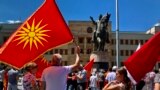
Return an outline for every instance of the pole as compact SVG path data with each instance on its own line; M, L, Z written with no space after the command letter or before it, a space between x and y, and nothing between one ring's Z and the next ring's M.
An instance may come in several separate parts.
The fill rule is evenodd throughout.
M118 4L118 0L116 0L116 62L118 68L119 66L119 17Z

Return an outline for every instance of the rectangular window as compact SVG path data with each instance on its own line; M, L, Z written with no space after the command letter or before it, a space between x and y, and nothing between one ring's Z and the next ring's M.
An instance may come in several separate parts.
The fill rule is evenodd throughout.
M55 49L55 53L58 53L58 49Z
M131 56L134 52L134 50L130 50L130 54Z
M135 45L138 45L139 43L139 41L137 40L135 40Z
M65 49L65 55L68 55L68 51L69 50Z
M52 55L53 54L53 50L50 50L49 53L50 54Z
M9 37L8 36L4 36L3 38L3 42L6 42L7 41Z
M123 56L124 56L124 50L120 50L120 55Z
M144 41L143 43L143 40L140 40L141 45L143 45Z
M91 54L91 49L87 49L87 54Z
M125 50L126 56L129 56L129 51L127 50Z
M130 45L133 45L133 40L130 40Z
M125 44L128 45L128 40L125 40Z
M123 41L125 40L121 39L120 41L120 45L121 43L123 46L124 42Z
M84 54L84 50L82 49L81 48L80 53Z
M87 39L87 43L90 44L91 42L91 37L88 37Z
M78 39L79 43L84 43L84 38L83 37L79 37Z
M75 51L73 47L71 50L71 54L74 54L74 50Z
M63 55L63 49L60 49L60 54Z

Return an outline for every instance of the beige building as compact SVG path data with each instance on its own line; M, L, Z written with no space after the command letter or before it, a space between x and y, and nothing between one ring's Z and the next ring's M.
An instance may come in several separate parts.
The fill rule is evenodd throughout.
M92 33L94 29L92 22L88 21L70 21L69 20L68 25L71 31L74 36L76 42L81 48L81 60L82 64L86 64L89 61L90 57L90 56L94 50L94 46L92 42L91 41L92 37ZM122 65L122 62L128 57L134 53L139 43L142 45L154 34L158 31L160 30L160 26L155 26L146 32L119 32L119 42L120 44L119 49L120 47L119 54L119 64ZM73 64L75 61L75 53L74 49L75 47L75 43L70 43L70 44L60 47L56 48L45 53L45 57L49 60L51 59L51 55L54 53L59 53L63 55L63 64L66 65ZM106 51L108 55L107 56L108 60L105 61L107 62L106 66L112 66L116 64L116 33L113 31L112 30L111 22L110 21L108 29L110 36L109 34L110 40L111 42L105 46L105 53ZM17 23L13 24L0 24L0 44L2 45L13 32L17 29L20 24L21 23Z

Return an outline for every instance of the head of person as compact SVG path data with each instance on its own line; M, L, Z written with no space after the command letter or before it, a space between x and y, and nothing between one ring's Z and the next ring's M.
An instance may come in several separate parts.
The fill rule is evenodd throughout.
M131 82L127 75L127 72L125 68L124 67L120 67L122 68L117 69L116 74L116 80L119 82L121 82L125 84L125 86L126 90L130 90L131 86Z
M56 66L61 66L62 64L62 56L59 54L53 54L52 58L51 62L50 60L51 65Z
M31 73L34 74L37 72L38 66L36 63L32 62L31 62L27 64L26 63L25 69L26 71Z
M116 72L117 68L117 66L113 66L112 69L112 71Z
M126 69L124 67L120 67L122 68L117 69L116 74L116 79L120 82L125 82L123 83L128 82L129 78L128 78Z

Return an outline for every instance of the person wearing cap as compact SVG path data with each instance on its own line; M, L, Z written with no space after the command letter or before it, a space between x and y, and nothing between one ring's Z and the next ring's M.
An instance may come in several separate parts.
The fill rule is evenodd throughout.
M113 66L112 69L110 67L109 72L107 75L105 79L108 83L116 79L116 73L117 67L115 66Z
M74 64L69 66L62 66L62 56L59 54L53 54L51 62L52 66L49 67L45 69L44 70L42 74L41 81L42 79L42 88L40 89L45 90L66 90L66 84L67 76L70 72L75 70L79 67L80 61L79 57L80 51L80 49L78 45L76 48L76 60Z

